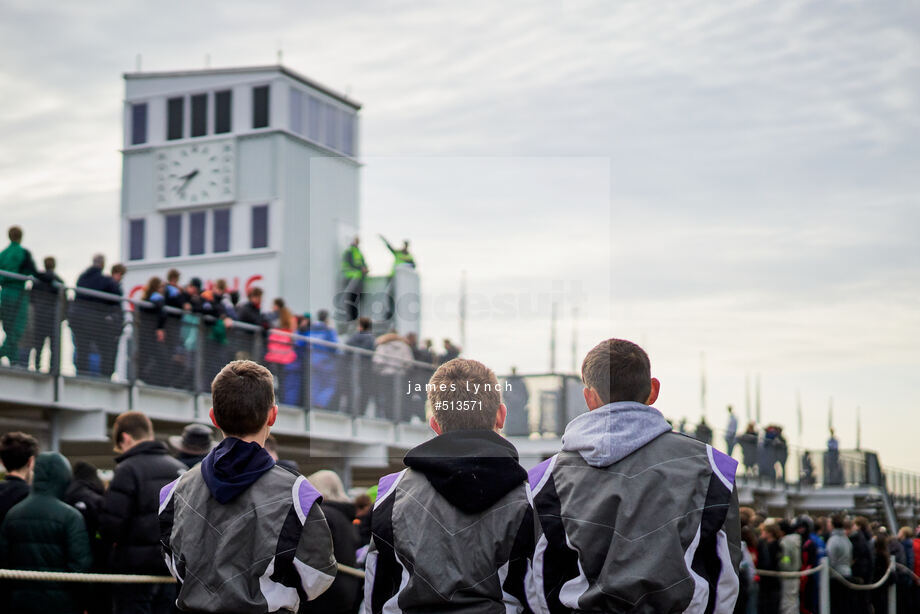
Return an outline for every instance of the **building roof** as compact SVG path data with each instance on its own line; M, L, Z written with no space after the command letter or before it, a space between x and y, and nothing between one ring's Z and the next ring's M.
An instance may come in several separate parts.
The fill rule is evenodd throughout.
M239 73L246 72L279 72L307 86L323 93L357 110L361 110L362 104L297 72L282 65L260 65L262 66L239 67L190 70L147 72L132 72L123 74L124 80L158 78L168 78Z

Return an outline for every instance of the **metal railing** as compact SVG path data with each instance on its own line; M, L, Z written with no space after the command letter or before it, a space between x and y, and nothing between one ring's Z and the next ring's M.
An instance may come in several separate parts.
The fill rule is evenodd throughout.
M140 300L78 287L42 284L34 278L0 271L0 289L17 300L0 302L0 337L6 362L0 355L0 364L51 375L73 376L206 393L214 376L228 361L245 358L264 364L275 376L277 401L287 405L340 412L355 416L371 416L399 422L425 419L426 386L436 366L412 359L414 350L400 338L391 341L398 347L393 351L364 349L355 344L374 345L373 338L339 340L333 330L318 323L305 330L289 331L224 318L219 307L212 305L206 310L166 306L160 301Z

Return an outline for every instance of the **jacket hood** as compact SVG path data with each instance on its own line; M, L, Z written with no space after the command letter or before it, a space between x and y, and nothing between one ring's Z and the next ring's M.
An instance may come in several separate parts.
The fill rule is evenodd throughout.
M653 407L637 402L614 402L584 414L579 415L568 424L562 438L562 450L567 451L578 452L589 465L596 467L606 467L624 458L664 433L671 431L671 427L658 410Z
M71 467L65 457L55 452L40 453L36 458L33 477L33 491L37 494L47 494L62 499L71 481Z
M327 507L335 509L344 515L349 522L353 522L356 517L356 509L355 505L349 502L335 501L326 500L324 499L322 503L322 507Z
M513 445L495 432L483 430L457 430L440 435L410 450L403 460L407 466L424 474L435 490L456 507L466 513L478 513L487 509L512 490L527 481L527 473L518 462L518 453Z
M265 449L257 443L243 441L234 437L227 437L201 461L201 473L204 481L215 499L221 504L225 504L232 500L247 489L265 473L274 467L275 462Z

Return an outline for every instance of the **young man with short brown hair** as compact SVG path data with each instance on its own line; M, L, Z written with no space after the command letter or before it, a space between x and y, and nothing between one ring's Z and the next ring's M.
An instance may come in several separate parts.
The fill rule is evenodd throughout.
M213 380L211 420L226 438L186 474L161 489L159 511L162 548L170 571L179 583L178 608L196 612L296 612L302 601L314 599L327 589L337 574L331 536L320 506L321 496L305 478L278 465L264 447L278 412L274 397L272 376L267 369L249 360L229 362Z
M513 612L528 611L524 583L534 545L534 520L526 489L526 473L518 463L518 454L513 445L498 434L505 421L506 412L494 373L480 362L456 358L442 365L431 379L427 388L433 412L428 424L438 436L410 450L404 460L407 470L381 478L372 518L372 540L366 563L365 612Z
M22 432L10 432L3 435L0 439L0 460L7 474L0 484L0 525L9 509L27 497L30 491L30 486L35 460L39 450L38 441L32 436Z
M738 595L741 548L737 498L734 481L737 462L706 444L674 432L657 409L651 406L657 400L661 383L651 376L649 357L637 344L621 339L607 339L591 350L582 364L584 395L588 411L569 422L562 437L562 451L529 471L531 491L542 534L535 549L532 587L542 612L688 612L730 614Z

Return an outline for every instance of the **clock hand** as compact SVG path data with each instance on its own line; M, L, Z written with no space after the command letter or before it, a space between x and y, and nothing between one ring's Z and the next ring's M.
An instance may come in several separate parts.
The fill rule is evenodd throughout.
M182 193L194 177L199 173L198 169L194 170L179 178L185 180L181 186L177 190L178 193Z

